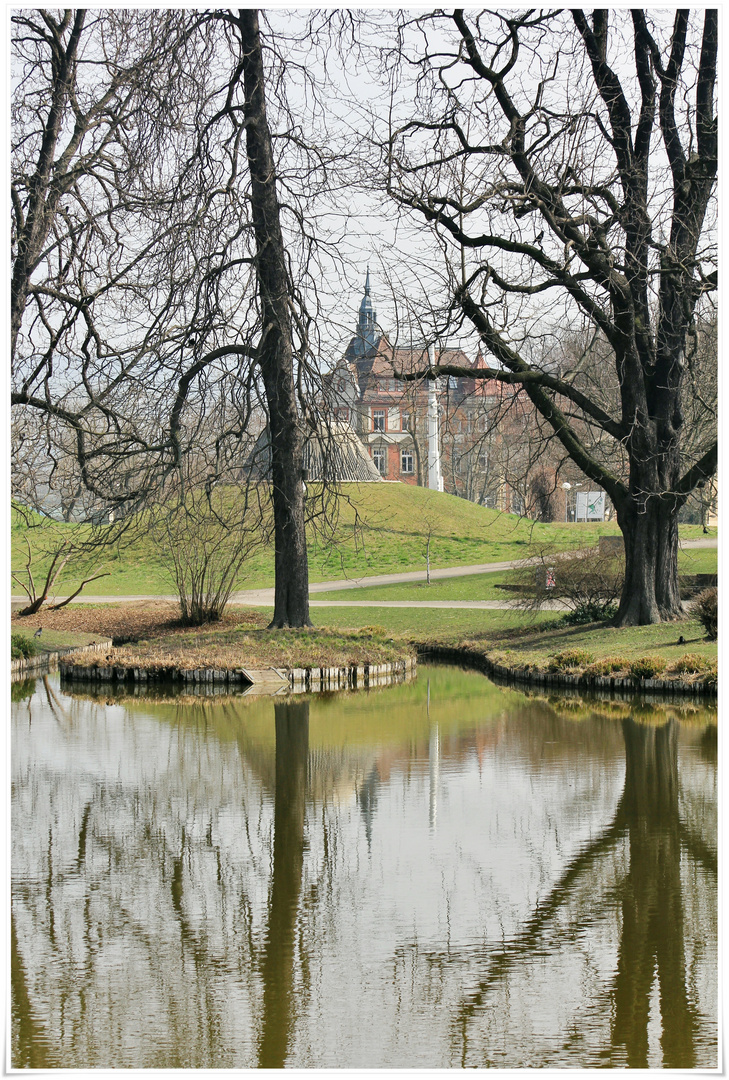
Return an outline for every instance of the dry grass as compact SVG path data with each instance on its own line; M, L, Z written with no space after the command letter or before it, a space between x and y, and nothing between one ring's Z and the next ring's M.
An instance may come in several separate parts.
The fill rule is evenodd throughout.
M221 670L248 668L336 667L369 663L379 664L402 659L414 653L412 647L403 642L387 638L381 628L374 627L353 631L317 629L282 630L248 629L243 626L223 629L178 631L149 640L142 639L133 644L117 647L104 656L83 654L73 659L76 666L87 666L99 663L108 666L142 667L147 669L176 668L182 670L209 668Z
M45 630L78 632L95 635L99 638L122 639L127 641L155 638L163 634L167 637L190 634L190 629L181 624L179 607L176 603L160 601L138 601L129 603L81 604L72 605L55 612L44 610L30 618L13 615L13 631L31 633L39 626ZM260 612L234 609L225 613L215 627L226 630L237 628L262 628L269 621Z

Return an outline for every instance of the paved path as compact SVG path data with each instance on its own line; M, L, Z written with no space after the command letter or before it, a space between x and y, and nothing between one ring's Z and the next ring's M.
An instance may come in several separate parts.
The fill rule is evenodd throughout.
M320 600L313 599L317 594L359 588L366 589L371 587L422 582L426 581L426 570L398 573L314 583L310 584L311 607L361 607L481 609L509 609L513 605L504 601L432 601ZM431 570L431 581L497 572L514 568L522 564L524 560L513 560ZM272 607L274 603L274 588L237 591L232 594L230 603L239 606ZM121 596L79 596L73 603L102 603L148 601L166 601L177 603L177 595L138 595ZM698 548L717 548L717 538L700 538L681 542L681 549ZM25 601L21 596L11 596L12 605Z

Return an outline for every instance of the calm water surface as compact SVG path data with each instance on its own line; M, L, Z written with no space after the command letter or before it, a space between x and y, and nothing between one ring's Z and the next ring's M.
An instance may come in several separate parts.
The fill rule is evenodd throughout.
M528 697L452 668L421 667L414 683L373 692L292 700L233 698L203 701L89 697L61 692L57 676L14 686L12 856L12 1057L15 1067L411 1067L556 1066L713 1067L717 1065L717 794L716 711Z

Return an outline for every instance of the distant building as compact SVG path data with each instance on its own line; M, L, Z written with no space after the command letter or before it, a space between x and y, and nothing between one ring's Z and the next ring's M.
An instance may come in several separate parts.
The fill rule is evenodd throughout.
M536 454L537 441L529 438L535 419L534 409L523 390L498 380L478 378L476 372L487 365L480 351L472 359L460 348L429 349L426 344L393 342L377 323L368 268L355 331L342 358L325 382L325 406L339 423L348 425L357 433L382 479L433 487L506 512L552 520L566 519L565 495L560 483L559 462L551 465L547 454ZM475 375L410 381L401 377L424 372L430 365L449 365L473 371ZM434 439L434 415L438 429Z
M500 463L510 438L523 445L524 412L514 388L498 381L464 377L409 381L400 377L421 372L433 364L450 364L466 369L485 365L480 353L471 360L461 348L444 348L430 352L425 344L393 344L377 323L368 269L355 332L326 385L327 404L335 419L356 431L382 478L433 487L508 511L524 512L523 500L512 489ZM503 419L496 430L497 414Z

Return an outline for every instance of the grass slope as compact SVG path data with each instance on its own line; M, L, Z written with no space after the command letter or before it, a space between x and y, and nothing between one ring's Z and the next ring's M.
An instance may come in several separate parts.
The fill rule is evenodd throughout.
M426 533L431 532L430 553L431 569L524 558L531 543L551 543L562 549L593 545L599 535L619 533L615 523L539 523L479 506L453 496L403 484L343 484L337 526L328 538L309 528L309 569L311 582L425 569ZM101 568L109 573L86 587L83 595L174 594L174 586L157 543L141 527L132 545L112 547L71 561L60 577L55 589L60 596L73 591L84 575ZM16 515L12 522L12 570L24 569L26 538L34 551L33 574L38 584L49 563L48 552L65 539L83 541L91 536L89 526L60 524L46 519L36 528L27 530ZM273 585L273 552L269 547L253 554L238 582L239 589ZM682 536L701 536L701 526L682 527ZM11 587L14 594L21 592L14 581Z

